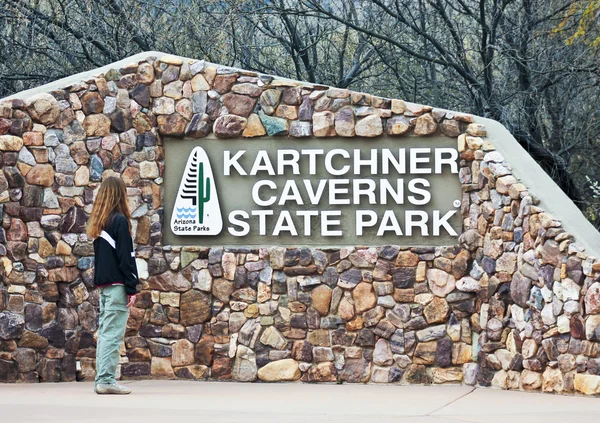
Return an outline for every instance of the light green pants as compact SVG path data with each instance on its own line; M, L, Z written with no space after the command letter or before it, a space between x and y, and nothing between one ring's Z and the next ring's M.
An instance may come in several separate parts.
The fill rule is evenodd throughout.
M113 285L105 287L99 289L100 295L100 308L99 329L96 353L96 371L95 384L111 384L116 382L115 375L120 357L120 346L123 341L127 323L129 311L127 307L127 296L124 285Z

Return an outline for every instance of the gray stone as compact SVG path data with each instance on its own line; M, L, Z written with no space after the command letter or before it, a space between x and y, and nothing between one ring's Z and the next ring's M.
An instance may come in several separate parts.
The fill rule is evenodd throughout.
M236 356L232 371L232 378L237 381L248 382L255 381L257 378L258 369L257 368L255 351L243 345L239 345L237 348Z

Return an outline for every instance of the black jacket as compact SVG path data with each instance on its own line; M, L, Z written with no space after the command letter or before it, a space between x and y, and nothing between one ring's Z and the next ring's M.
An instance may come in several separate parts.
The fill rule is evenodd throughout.
M129 229L127 219L125 216L119 213L115 213L110 216L100 237L94 240L95 265L94 282L95 286L107 285L117 283L122 283L125 287L127 294L132 295L136 293L136 287L138 283L138 278L133 241Z

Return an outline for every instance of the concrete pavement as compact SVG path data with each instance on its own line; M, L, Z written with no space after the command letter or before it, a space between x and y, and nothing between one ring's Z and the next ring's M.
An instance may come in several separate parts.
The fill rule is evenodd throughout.
M309 423L399 422L406 423L501 423L570 423L592 422L600 420L600 398L592 398L482 389L463 386L397 386L363 385L253 384L206 382L163 381L127 381L134 393L127 396L100 396L93 393L91 383L27 384L0 384L0 421L15 423L44 422L75 422L92 423L192 421L238 423Z

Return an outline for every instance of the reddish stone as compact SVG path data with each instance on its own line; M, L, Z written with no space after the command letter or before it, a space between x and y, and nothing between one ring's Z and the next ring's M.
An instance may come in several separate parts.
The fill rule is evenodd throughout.
M4 134L8 133L12 125L12 121L8 119L0 118L0 135L4 135Z
M256 103L256 98L246 96L237 94L230 93L223 96L222 100L224 105L229 111L232 114L244 117L248 117L252 112Z
M237 80L238 76L235 74L231 74L227 75L217 75L215 78L213 88L216 91L220 94L224 94L230 91L232 86Z
M104 106L104 102L98 92L92 91L87 91L80 99L82 106L83 111L86 115L93 114L102 113Z
M211 377L220 380L230 380L232 377L232 368L233 360L227 357L219 357L214 360L211 371Z
M586 335L585 326L585 322L581 315L578 314L571 317L570 322L570 332L572 337L578 339L585 339Z
M30 169L30 170L27 174L26 179L29 184L36 185L46 186L48 187L53 185L55 173L52 165L48 164L39 164Z
M210 336L205 336L196 344L195 355L195 359L199 364L207 366L211 366L214 356L214 337Z
M182 116L176 113L169 115L162 115L158 116L157 120L159 133L163 135L180 137L184 136L187 124L187 120Z
M189 326L209 320L212 314L211 305L211 296L199 290L191 290L181 295L180 304L180 315L181 323L185 326Z
M22 220L18 219L11 219L11 224L9 228L6 233L6 239L9 241L26 241L28 237L28 232L26 224Z
M222 138L230 138L239 137L246 126L247 122L246 118L230 114L222 116L220 116L216 121L214 125L213 130L216 136Z

